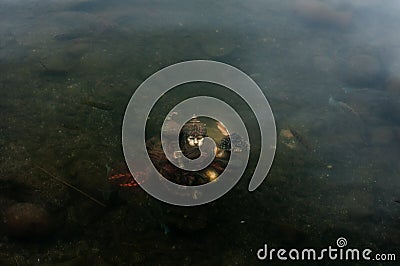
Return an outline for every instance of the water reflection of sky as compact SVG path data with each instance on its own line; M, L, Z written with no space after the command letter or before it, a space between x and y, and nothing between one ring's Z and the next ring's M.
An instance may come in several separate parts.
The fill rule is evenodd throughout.
M55 1L14 1L0 0L0 107L3 111L1 172L13 176L19 173L13 165L16 161L26 166L25 150L44 161L60 157L59 170L74 174L81 165L76 158L104 166L121 157L118 138L123 110L134 88L151 74L163 67L187 59L212 59L232 64L249 74L260 86L269 100L277 121L278 141L277 156L269 177L260 189L250 196L239 188L220 204L232 200L243 215L227 207L224 219L219 217L225 226L223 230L235 230L230 239L246 246L261 243L271 238L273 243L280 244L280 232L294 243L306 234L307 244L327 245L343 234L359 245L370 244L382 250L398 247L399 240L399 201L400 85L400 16L400 1L357 0L243 1L97 1L81 0ZM235 195L250 199L237 202ZM248 227L237 227L242 219ZM93 142L102 144L92 150ZM276 226L279 235L272 233ZM87 149L77 152L82 145ZM81 183L94 182L82 179Z

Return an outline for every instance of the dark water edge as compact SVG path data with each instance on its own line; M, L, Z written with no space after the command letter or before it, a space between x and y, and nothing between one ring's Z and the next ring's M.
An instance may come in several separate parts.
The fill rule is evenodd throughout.
M0 54L0 203L3 220L9 207L18 202L28 202L44 208L49 214L49 233L21 238L13 237L4 222L0 227L0 265L7 265L136 265L255 265L258 261L255 252L264 245L290 248L335 246L337 238L346 237L349 247L370 248L375 252L396 253L400 246L399 221L400 210L399 175L400 128L398 110L400 90L395 69L398 62L394 35L383 40L383 31L395 34L395 20L385 6L375 12L386 14L387 18L382 25L374 24L370 33L375 41L371 43L360 27L372 7L333 6L335 11L351 10L353 20L344 28L341 22L321 21L286 2L278 4L271 1L246 4L201 3L122 1L112 6L106 1L70 1L45 5L32 1L23 6L1 1ZM121 146L121 124L126 106L136 87L154 72L173 63L197 58L217 60L234 65L249 74L261 87L269 100L276 119L278 139L276 159L266 181L253 193L246 191L252 170L247 171L237 186L219 200L201 207L183 208L167 205L152 198L139 188L120 188L109 181L109 167L116 173L126 172ZM102 206L54 179L36 166L41 167L86 192L106 205ZM257 163L257 154L252 154L250 168ZM285 130L289 130L294 137L288 137Z

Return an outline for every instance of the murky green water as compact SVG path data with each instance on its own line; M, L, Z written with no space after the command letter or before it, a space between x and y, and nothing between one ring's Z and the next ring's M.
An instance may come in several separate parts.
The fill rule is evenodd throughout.
M0 265L253 265L259 262L256 252L266 244L271 248L335 247L338 237L345 237L350 248L370 248L374 253L393 253L400 257L400 193L400 53L399 20L400 2L318 0L286 1L111 1L80 0L52 1L48 0L16 1L0 0L0 208L3 222L0 227ZM150 115L150 135L172 105L187 96L210 93L223 98L237 107L245 119L252 135L252 150L248 170L234 189L215 202L199 207L176 207L162 203L146 194L140 187L122 187L111 176L127 174L121 143L121 125L126 106L133 92L148 76L166 66L190 59L210 59L230 64L249 74L261 88L269 101L276 119L278 139L276 157L267 179L255 192L248 192L247 187L259 154L259 136L254 118L249 109L229 92L198 84L184 93L177 89L159 103L160 110ZM30 203L44 211L46 215L34 208L19 214L26 223L13 220L10 208L21 202Z

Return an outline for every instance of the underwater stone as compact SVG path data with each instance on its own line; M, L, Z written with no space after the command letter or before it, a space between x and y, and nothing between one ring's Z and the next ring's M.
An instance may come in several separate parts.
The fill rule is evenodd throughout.
M165 213L165 217L164 221L167 228L174 231L187 232L193 232L202 230L206 228L209 223L209 218L206 209L192 209L184 210L176 208L169 208Z
M367 54L357 54L350 57L343 69L345 81L355 86L359 86L374 87L375 83L381 83L383 76L383 71L381 63L379 59L374 56Z
M393 130L392 126L378 126L380 127L375 127L371 129L370 138L371 143L381 145L387 145L392 144L395 140L394 130Z
M227 33L216 32L211 34L202 36L201 41L200 39L201 44L201 48L206 55L212 57L222 57L230 55L235 50L237 46L236 42L237 42L235 38Z
M400 99L400 71L396 73L391 73L388 77L386 81L386 88L389 95L394 98Z
M312 60L313 65L316 70L329 73L333 71L335 66L335 63L329 56L325 55L315 55Z
M352 20L352 13L348 11L337 10L333 7L324 2L312 0L299 0L294 5L294 9L295 13L299 18L308 23L315 25L337 27L348 27Z
M46 236L50 233L51 229L50 215L45 209L37 205L30 203L16 203L11 206L6 210L5 215L5 220L6 230L7 234L13 237L20 238L37 238Z

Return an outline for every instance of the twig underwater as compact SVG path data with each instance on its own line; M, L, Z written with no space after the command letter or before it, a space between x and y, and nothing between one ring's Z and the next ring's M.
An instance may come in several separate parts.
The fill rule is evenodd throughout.
M38 165L34 165L41 170L53 179L76 191L87 198L91 200L99 205L103 207L107 207L108 206L88 194L75 186L71 184L59 177L51 173L42 167Z

